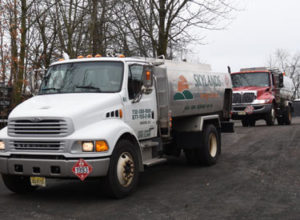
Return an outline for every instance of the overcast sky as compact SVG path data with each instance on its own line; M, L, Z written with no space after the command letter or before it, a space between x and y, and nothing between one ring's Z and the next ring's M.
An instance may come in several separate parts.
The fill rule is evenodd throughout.
M206 33L206 45L202 46L198 46L194 53L201 62L209 63L212 67L213 71L227 71L227 65L231 66L232 71L237 71L242 67L261 66L265 66L271 54L278 48L287 50L292 54L300 51L300 0L240 0L245 2L243 10L235 14L235 18L225 30L217 31L210 31Z

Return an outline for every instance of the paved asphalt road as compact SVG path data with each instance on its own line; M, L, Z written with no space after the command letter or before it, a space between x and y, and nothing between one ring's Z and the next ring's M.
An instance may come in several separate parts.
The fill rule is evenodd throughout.
M212 167L192 167L187 165L184 158L172 159L166 164L150 168L141 175L138 190L131 196L121 200L114 200L106 198L99 182L62 181L50 180L47 187L28 195L17 195L8 191L0 179L0 219L132 219L255 219L300 219L300 118L295 118L292 126L278 126L268 127L261 123L254 128L244 128L237 124L235 134L223 134L222 139L222 154L218 164Z

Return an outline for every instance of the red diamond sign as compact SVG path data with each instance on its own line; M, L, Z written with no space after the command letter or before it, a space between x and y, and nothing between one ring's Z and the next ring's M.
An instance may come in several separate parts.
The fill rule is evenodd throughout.
M252 114L254 110L254 107L250 105L246 107L244 111L248 114Z
M85 160L81 159L80 158L74 166L73 165L72 172L82 181L84 181L87 176L91 173L93 169L91 165L86 162Z

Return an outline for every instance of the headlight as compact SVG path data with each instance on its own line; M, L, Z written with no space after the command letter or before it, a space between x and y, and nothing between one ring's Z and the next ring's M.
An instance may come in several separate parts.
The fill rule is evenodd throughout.
M270 102L270 99L266 99L260 100L257 99L253 101L252 104L265 104Z
M5 150L5 143L2 141L0 141L0 150Z
M88 142L82 142L82 151L85 152L90 152L94 151L94 142L90 141Z
M82 144L82 151L85 152L99 152L108 151L109 148L106 142L107 141L100 140L102 141L83 141Z

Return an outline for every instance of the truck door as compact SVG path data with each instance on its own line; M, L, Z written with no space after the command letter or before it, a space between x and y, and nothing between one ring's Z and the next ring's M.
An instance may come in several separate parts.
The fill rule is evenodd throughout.
M155 89L153 85L152 92L148 94L142 93L142 86L143 82L142 78L143 70L143 65L139 64L130 64L128 70L128 83L127 87L128 93L128 100L124 103L125 107L125 119L126 123L132 127L136 134L139 140L147 139L152 138L157 136L157 109Z

